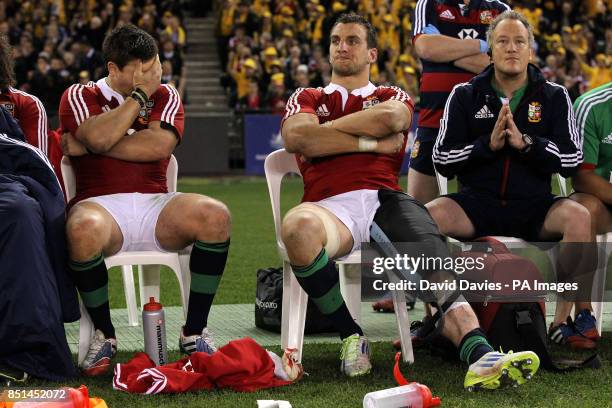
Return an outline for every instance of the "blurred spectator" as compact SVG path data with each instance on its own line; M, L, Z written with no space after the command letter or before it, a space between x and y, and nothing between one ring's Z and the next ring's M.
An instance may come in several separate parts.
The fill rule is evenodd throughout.
M186 35L185 31L181 25L178 17L169 12L165 12L164 16L167 20L167 24L163 31L164 33L168 34L173 42L178 46L180 50L184 49L186 45Z
M285 106L289 96L285 86L285 81L283 73L277 73L271 76L271 82L267 93L265 106L269 109L274 113L280 114L284 112Z
M242 110L255 111L261 109L261 96L258 83L254 81L250 81L248 85L248 94L239 100L239 109Z
M578 62L588 81L587 90L590 90L606 83L612 81L612 67L610 67L610 58L603 54L597 54L594 59L595 61L593 65L587 63L580 52L576 51L574 54ZM575 52L575 49L571 50Z
M237 60L234 62L234 66L230 69L230 73L236 85L236 95L229 101L233 106L238 101L246 97L249 92L249 84L252 82L259 82L259 74L258 66L254 59L248 58L243 61Z
M160 59L163 68L165 63L170 64L170 69L173 79L173 83L183 101L184 97L186 82L186 69L181 54L175 48L175 44L170 40L165 40L162 44L160 54Z
M37 57L36 69L30 75L29 81L30 85L30 92L38 97L42 102L46 109L49 119L54 118L57 114L60 99L63 92L70 84L70 77L67 71L63 69L63 60L57 57L53 57L53 65L51 65L51 60L46 54L42 53Z
M96 50L92 45L87 37L82 37L77 41L78 49L79 66L81 70L87 70L92 78L99 78L105 75L105 67L104 60L101 52Z
M85 70L79 72L78 82L82 85L86 85L90 82L92 81L90 76L89 71Z

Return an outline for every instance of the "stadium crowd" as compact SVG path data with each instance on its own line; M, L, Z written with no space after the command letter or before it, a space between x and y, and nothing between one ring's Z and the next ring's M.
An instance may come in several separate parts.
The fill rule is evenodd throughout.
M131 22L153 36L158 43L163 72L162 83L173 83L183 98L185 85L184 53L187 45L185 30L182 25L182 2L162 0L86 1L42 0L23 1L15 0L2 0L0 4L0 33L7 36L13 48L16 81L15 88L38 96L43 103L52 125L56 124L57 113L61 96L66 88L77 81L83 84L100 79L107 74L101 52L103 39L114 28Z
M371 81L378 85L398 85L418 102L418 84L422 69L412 42L412 28L417 0L278 0L225 0L219 9L218 42L219 57L227 73L222 81L230 97L230 106L238 110L282 112L288 97L297 87L317 87L329 83L330 67L327 54L329 34L333 23L341 13L355 11L367 17L378 31L378 62L371 67ZM612 0L509 0L504 2L526 16L535 29L537 64L543 71L547 79L567 87L573 100L585 92L611 80L612 50Z

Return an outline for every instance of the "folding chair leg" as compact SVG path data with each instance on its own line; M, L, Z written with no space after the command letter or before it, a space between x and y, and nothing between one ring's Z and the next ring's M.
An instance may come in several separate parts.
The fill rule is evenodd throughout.
M344 300L354 320L361 326L361 272L359 264L343 264L338 264L339 272L340 289Z
M124 284L124 289L128 314L128 322L129 326L139 326L137 302L135 291L135 287L133 273L131 265L122 265L122 272Z
M612 247L612 243L606 242L598 242L598 247L603 246L603 250L599 248L597 270L594 279L594 283L591 295L592 300L593 314L595 317L597 324L597 329L600 334L602 333L603 323L603 311L604 305L603 301L605 293L606 279L610 249Z
M179 252L179 261L181 274L182 288L182 292L181 294L184 316L185 320L187 316L190 288L191 273L190 269L189 264L191 249L190 248L184 252Z
M150 297L154 297L158 302L160 299L160 265L139 265L138 269L139 273L139 285L141 308L148 302Z
M303 349L304 332L308 297L299 284L292 271L288 261L284 261L283 268L283 288L281 338L281 344L283 349L290 348L294 348L298 351L297 355L298 361L301 361Z
M90 317L84 305L80 299L79 304L80 309L81 317L79 321L79 332L78 355L78 364L81 364L84 360L86 356L92 338L94 333L94 327Z
M391 292L396 316L402 351L403 361L411 364L414 363L414 357L410 332L410 322L407 309L405 293L403 291L393 290ZM399 283L399 278L391 272L388 272L389 283Z

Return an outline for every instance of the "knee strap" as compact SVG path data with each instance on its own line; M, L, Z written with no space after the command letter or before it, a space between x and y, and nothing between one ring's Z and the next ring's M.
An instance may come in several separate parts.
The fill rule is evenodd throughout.
M337 254L340 247L340 233L334 220L326 210L314 204L308 203L302 203L288 212L286 216L302 213L307 213L311 215L315 215L322 223L324 227L326 235L326 242L325 249L328 256L331 260Z

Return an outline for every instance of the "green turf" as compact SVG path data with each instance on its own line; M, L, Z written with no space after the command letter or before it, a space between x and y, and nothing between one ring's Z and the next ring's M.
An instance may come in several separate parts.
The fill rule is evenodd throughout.
M374 367L371 375L357 379L347 379L339 373L338 345L306 345L304 351L304 368L311 374L295 385L252 393L237 393L230 391L206 391L176 395L146 396L128 394L111 390L112 375L100 378L76 381L66 385L77 386L83 382L88 385L91 395L104 398L111 407L177 407L254 408L258 399L277 399L288 400L294 408L323 407L361 407L364 394L368 392L395 386L392 375L393 351L388 343L373 343L373 355ZM602 341L600 354L606 362L602 370L583 370L565 374L539 372L530 383L515 389L510 389L472 393L463 390L463 379L466 367L458 362L448 362L420 351L416 353L414 366L402 365L402 370L406 378L428 385L434 394L442 398L442 407L498 407L502 408L521 407L566 407L570 408L595 407L609 407L612 393L612 373L609 362L612 349L612 342L609 338ZM117 360L123 362L131 357L126 353L119 353ZM28 386L49 386L41 382L32 382ZM176 359L180 357L177 352L171 352L169 358ZM279 348L271 348L274 352L279 352Z

